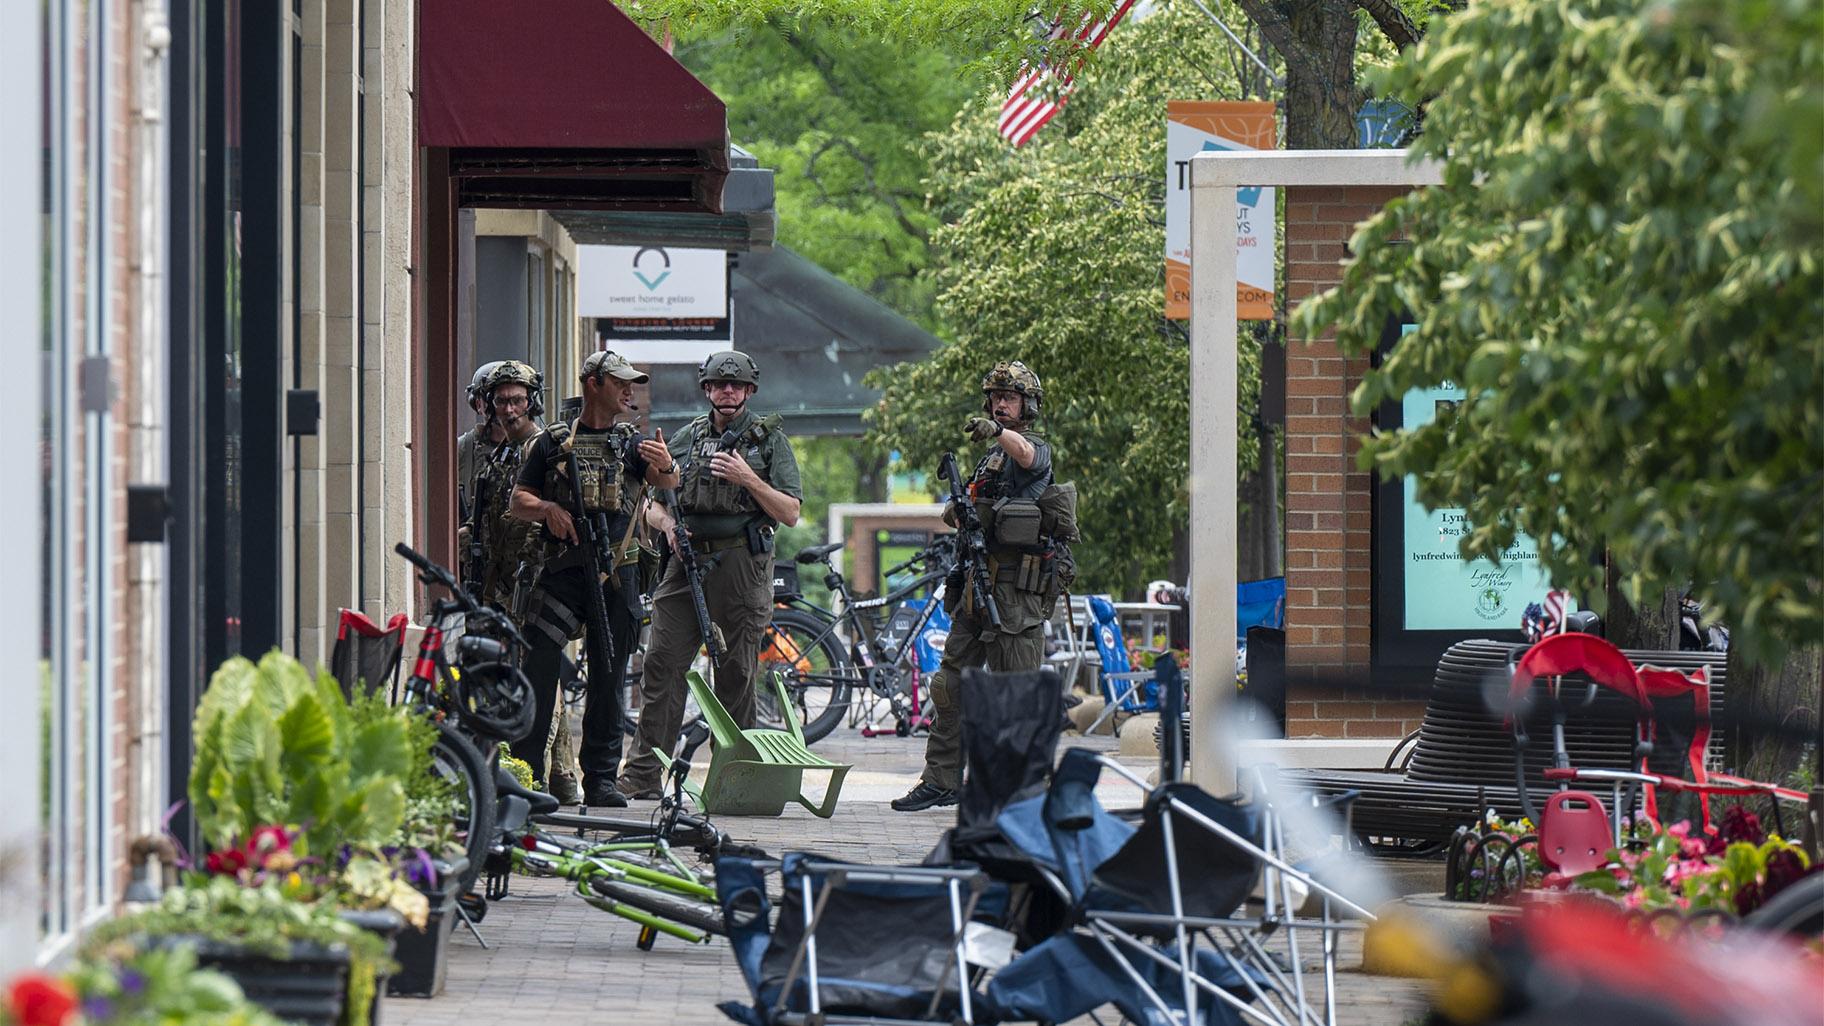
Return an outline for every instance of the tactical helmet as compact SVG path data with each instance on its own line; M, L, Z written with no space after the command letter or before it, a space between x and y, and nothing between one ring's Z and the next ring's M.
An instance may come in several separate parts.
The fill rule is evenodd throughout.
M501 361L488 377L482 390L482 396L491 407L495 391L504 384L515 383L525 386L528 396L528 415L532 417L542 416L542 374L528 364L515 360Z
M480 398L490 375L506 361L493 361L477 367L467 390L470 400Z
M635 369L630 362L620 355L610 350L602 350L591 354L584 361L578 376L580 380L603 374L638 384L645 384L650 380L648 375Z
M739 351L729 350L711 354L699 368L698 379L699 387L714 381L733 381L754 386L757 391L759 372L758 367L751 357Z
M1037 418L1043 395L1043 390L1039 377L1020 361L1003 361L996 364L983 378L981 388L984 395L984 411L992 413L992 406L988 398L995 391L1009 391L1017 393L1023 397L1022 418L1028 422Z

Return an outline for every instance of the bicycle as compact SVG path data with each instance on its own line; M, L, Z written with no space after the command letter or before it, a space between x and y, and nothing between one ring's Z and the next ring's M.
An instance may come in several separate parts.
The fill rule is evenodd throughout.
M449 590L450 598L433 600L410 677L404 682L403 701L434 719L439 733L430 755L437 775L457 783L458 807L453 815L457 838L467 857L467 866L459 876L458 893L469 893L478 877L496 836L497 779L494 758L499 743L522 736L530 729L533 707L530 684L514 662L514 651L525 647L524 639L505 614L477 603L448 570L400 542L393 550L417 569L420 582Z
M759 673L779 672L796 707L807 745L827 736L850 710L858 693L867 705L856 712L870 714L884 701L897 719L896 734L909 735L928 715L927 703L917 694L920 672L915 648L942 602L943 584L956 562L954 537L944 534L904 562L887 570L888 578L922 567L914 577L883 596L857 600L830 557L844 545L836 543L806 548L793 557L799 565L825 565L824 583L838 598L835 611L818 606L799 595L781 595L762 645ZM926 602L915 610L901 605L922 589L931 589Z
M531 802L555 805L550 797L510 787L502 803L502 825L490 864L487 896L491 902L508 896L511 872L562 878L575 882L577 894L592 906L640 925L636 946L650 951L660 933L696 944L726 933L710 873L687 865L671 847L670 839L696 831L698 855L706 859L738 848L704 819L684 814L684 783L690 764L680 761L673 763L668 791L653 822L633 831L616 832L603 841L586 838L585 829L608 830L627 825L624 821L531 810ZM554 833L543 826L576 826L573 837Z

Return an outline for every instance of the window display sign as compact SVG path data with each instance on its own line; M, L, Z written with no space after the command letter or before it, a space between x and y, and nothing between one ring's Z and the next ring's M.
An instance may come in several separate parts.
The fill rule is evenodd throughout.
M1377 483L1374 517L1376 661L1386 664L1428 666L1454 641L1472 637L1518 640L1522 614L1529 603L1540 601L1552 585L1539 563L1536 541L1522 533L1503 554L1499 564L1487 559L1465 560L1459 553L1459 541L1471 528L1463 508L1426 509L1418 500L1416 477L1408 476L1398 481ZM1398 404L1385 404L1376 419L1381 430L1408 429L1429 423L1464 399L1465 391L1447 380L1436 386L1409 391ZM1417 327L1404 322L1383 337L1383 351Z

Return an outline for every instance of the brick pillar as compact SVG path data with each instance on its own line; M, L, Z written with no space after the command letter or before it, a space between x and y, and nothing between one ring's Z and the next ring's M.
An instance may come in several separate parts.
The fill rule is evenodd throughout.
M1369 364L1365 358L1346 358L1330 333L1314 338L1290 338L1286 363L1286 489L1287 667L1292 680L1287 707L1289 736L1396 737L1417 724L1423 703L1378 701L1360 686L1319 694L1297 683L1300 670L1364 680L1370 664L1372 639L1371 522L1372 473L1356 468L1357 439L1369 429L1367 419L1349 416L1347 399ZM1408 189L1377 186L1288 188L1285 227L1287 299L1294 305L1340 282L1349 239L1358 224Z

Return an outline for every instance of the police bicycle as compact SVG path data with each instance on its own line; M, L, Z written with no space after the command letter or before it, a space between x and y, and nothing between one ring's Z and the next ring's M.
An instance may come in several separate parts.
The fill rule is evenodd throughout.
M858 721L884 703L896 720L895 734L908 735L929 717L928 703L919 692L920 671L916 646L942 604L943 583L957 561L953 535L940 535L908 560L885 571L888 579L912 571L915 575L883 596L858 600L831 558L842 546L842 542L806 548L794 556L796 565L825 567L824 583L838 599L832 611L809 601L776 574L776 606L761 647L759 674L779 673L808 744L826 736L852 711ZM907 602L923 591L930 592L921 605Z

